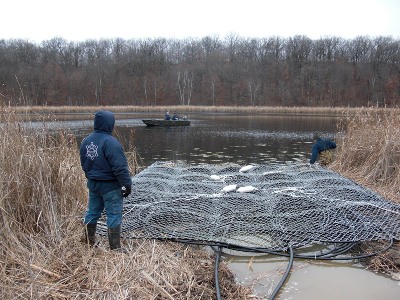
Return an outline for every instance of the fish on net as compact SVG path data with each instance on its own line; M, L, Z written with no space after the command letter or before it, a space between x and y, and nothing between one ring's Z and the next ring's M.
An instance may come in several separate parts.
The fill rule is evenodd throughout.
M165 240L212 246L216 253L215 282L217 299L221 299L218 280L218 265L223 248L239 255L273 254L289 257L287 270L268 299L273 300L288 277L294 258L329 260L344 260L365 258L390 249L394 240L400 239L400 205L389 201L372 191L357 184L351 180L323 167L297 163L253 165L243 167L235 164L212 165L204 164L195 166L183 163L157 162L133 177L132 194L124 199L122 233L125 238L141 238ZM385 240L388 244L382 249L374 253L352 254L352 249L358 242ZM107 231L104 214L98 225L98 233L105 235Z
M204 164L196 166L183 163L157 162L133 177L132 194L125 199L122 226L122 236L129 238L145 238L183 240L219 245L231 245L248 249L271 249L285 251L290 245L298 247L320 242L343 243L366 241L399 239L400 235L400 206L385 199L372 191L361 186L331 170L321 167L310 167L306 164L297 163L254 165L245 170L240 165L232 164L214 165ZM106 232L104 222L99 225L99 230ZM229 186L230 190L224 189Z

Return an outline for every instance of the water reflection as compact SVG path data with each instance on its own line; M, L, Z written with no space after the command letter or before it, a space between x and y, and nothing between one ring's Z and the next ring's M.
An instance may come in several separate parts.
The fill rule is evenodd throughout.
M120 140L126 150L133 146L142 160L143 166L147 166L157 161L182 161L195 164L202 163L235 163L239 164L296 161L308 159L311 148L313 132L317 130L331 138L335 131L337 118L333 117L262 115L251 116L247 115L215 114L198 114L191 116L192 126L163 128L155 127L149 128L140 120L144 118L161 117L153 114L116 114L115 134ZM77 136L78 142L91 131L93 126L91 114L79 114L81 115L54 116L54 121L50 120L46 122L46 126L51 129L66 128ZM30 126L42 127L44 122L31 122Z
M128 131L133 131L134 145L145 166L149 165L158 160L183 161L189 163L232 163L245 164L252 163L281 162L304 160L308 158L312 141L312 135L315 130L320 131L327 136L333 136L336 125L336 119L324 117L304 117L270 116L266 115L256 116L208 115L196 115L192 120L192 125L187 127L149 128L143 125L140 120L133 121L119 120L116 128L119 135L123 137L129 136ZM123 144L128 145L129 141L123 139Z
M398 299L400 290L400 285L395 281L366 270L362 267L351 262L325 261L313 261L295 260L288 280L278 295L277 299L288 299L305 300L314 299L335 300L339 299L352 300L373 300L377 299L394 300ZM276 258L270 256L265 259L258 261L251 258L243 259L235 259L228 264L236 275L241 284L253 286L255 293L261 296L266 296L271 293L282 277L287 265L287 260Z

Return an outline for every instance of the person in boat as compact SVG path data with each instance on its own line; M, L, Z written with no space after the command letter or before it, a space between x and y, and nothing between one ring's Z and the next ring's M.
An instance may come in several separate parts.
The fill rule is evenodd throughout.
M333 161L333 150L337 147L336 143L332 140L327 138L322 138L319 133L315 133L313 137L314 141L315 141L312 147L311 157L310 160L310 164L313 165L319 157L320 163L322 165L326 165Z
M95 236L97 223L104 210L107 218L106 223L108 231L108 238L110 249L123 252L125 251L121 247L120 236L122 219L123 199L131 193L132 180L129 171L127 159L121 144L112 134L115 123L115 118L113 113L109 111L101 110L95 113L94 120L94 131L83 140L80 147L80 158L81 166L87 179L87 185L89 192L87 210L84 217L84 223L85 227L83 241L91 246L95 245Z
M164 118L166 120L171 120L171 117L168 111L167 111Z
M179 117L176 112L175 112L172 118L172 120L179 120Z

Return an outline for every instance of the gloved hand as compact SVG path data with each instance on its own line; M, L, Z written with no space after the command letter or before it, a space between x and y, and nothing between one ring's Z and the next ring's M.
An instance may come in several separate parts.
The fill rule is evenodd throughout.
M131 191L131 186L124 186L126 187L122 187L122 193L124 198L128 197L130 195Z

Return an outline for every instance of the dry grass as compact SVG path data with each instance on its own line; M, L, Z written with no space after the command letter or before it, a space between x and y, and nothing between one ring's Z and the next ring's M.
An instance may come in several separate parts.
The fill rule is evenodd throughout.
M395 202L400 203L400 115L397 110L387 110L359 109L354 115L346 115L339 126L338 143L335 160L329 167L362 185L374 190L386 198ZM400 272L400 244L397 240L391 250L381 254L368 260L366 265L373 270L391 274ZM380 241L362 244L362 247L368 251L382 248Z
M335 161L331 166L334 169L355 179L362 184L373 188L378 191L386 197L396 202L400 203L400 113L396 110L381 110L359 109L356 114L349 116L345 116L339 126L338 145Z
M254 114L298 114L321 115L342 115L344 112L352 114L357 112L359 108L337 107L283 107L261 106L186 106L178 105L176 106L104 106L100 107L90 106L40 106L18 107L15 108L18 113L38 113L42 114L51 113L92 113L101 108L111 110L116 113L124 113L141 112L146 113L150 112L163 114L167 111L176 112L180 114L201 113L231 113ZM370 108L371 110L378 111L385 110L381 108Z
M2 108L0 133L0 277L0 298L5 299L215 299L213 258L204 249L192 246L147 240L124 240L124 246L130 250L128 255L109 251L106 239L101 237L98 248L90 248L79 242L82 230L81 218L86 206L86 195L85 180L80 167L75 138L67 133L48 134L44 124L42 129L33 132L26 129L13 110ZM400 203L399 185L400 117L397 110L371 109L347 110L339 131L344 133L338 141L338 148L335 161L330 167L362 184L379 192L387 198ZM220 265L220 284L223 299L250 299L250 290L237 285L225 263ZM399 242L390 251L368 261L369 268L384 272L400 272ZM135 154L130 151L130 167L134 166ZM363 247L374 247L373 242ZM162 112L166 108L156 108ZM58 113L52 109L50 113ZM89 108L94 111L99 108Z
M84 175L80 167L76 141L74 137L65 132L49 133L45 127L31 131L25 127L13 110L4 107L1 121L0 134L0 245L0 299L211 299L215 299L213 257L203 249L193 246L147 240L123 240L124 246L130 250L128 254L109 251L107 239L101 237L99 247L92 248L80 243L82 228L82 215L86 207L86 192ZM249 290L236 284L234 278L224 262L220 265L220 280L221 292L224 299L248 299Z

